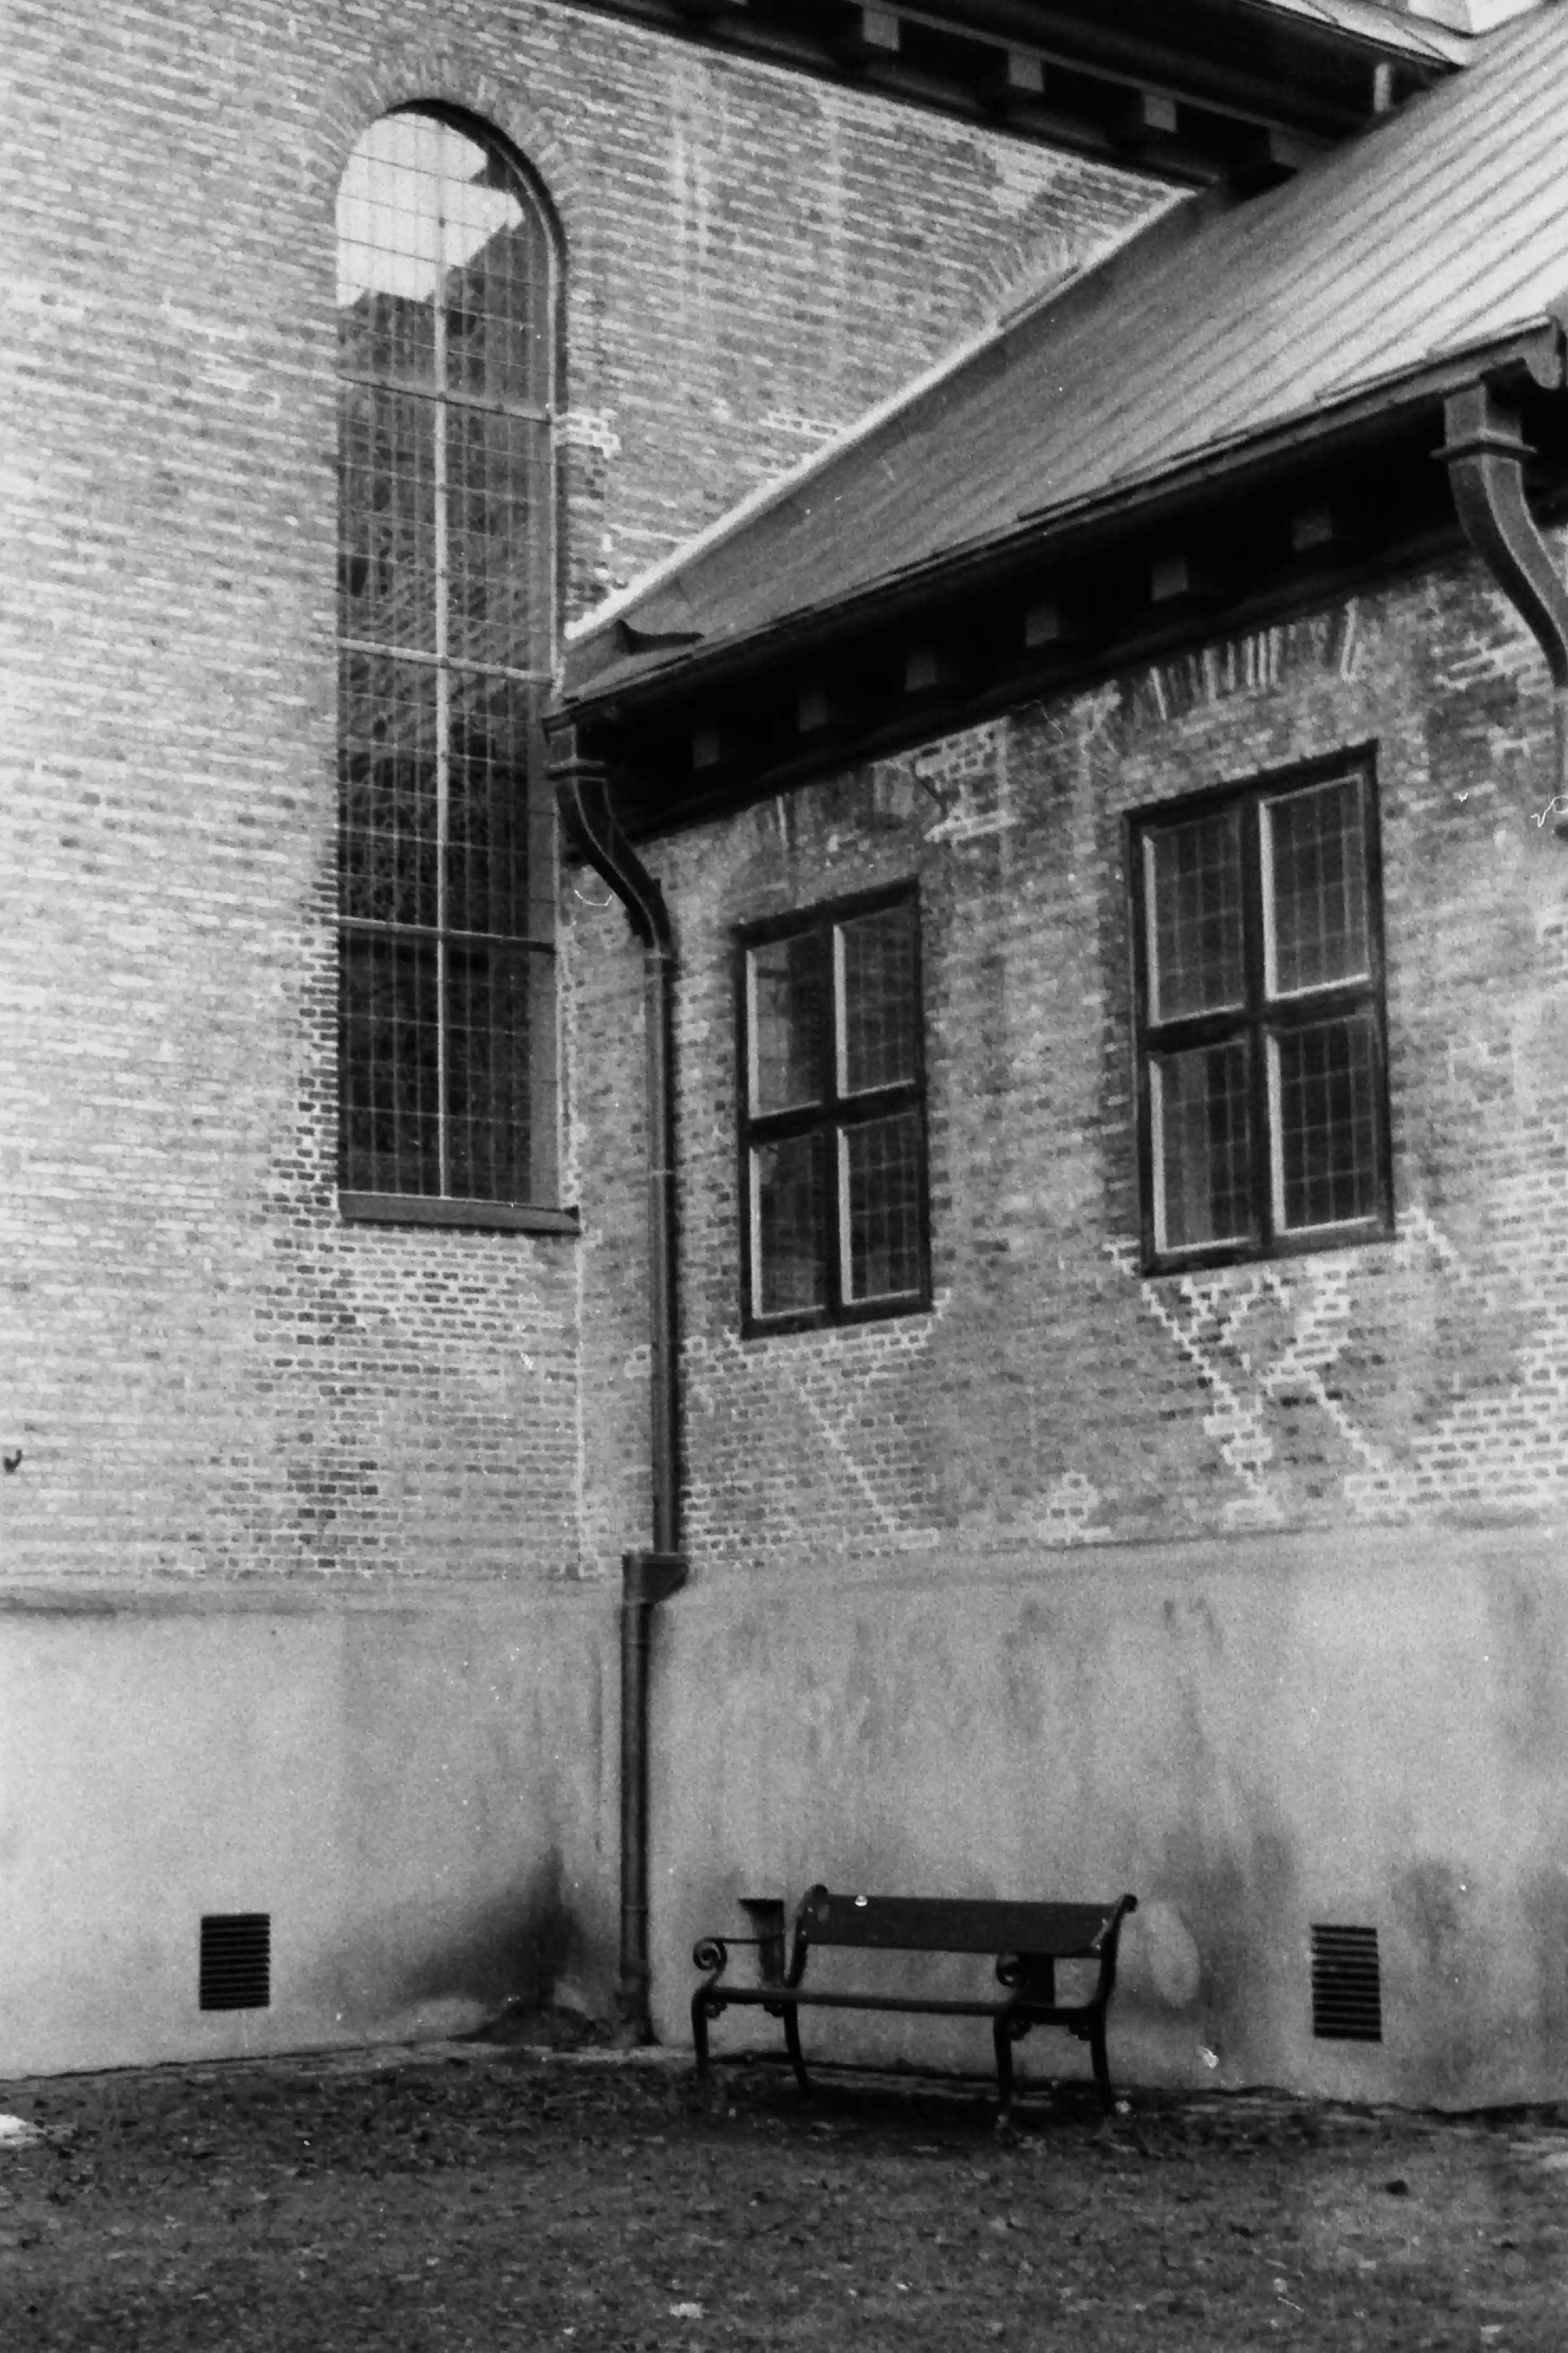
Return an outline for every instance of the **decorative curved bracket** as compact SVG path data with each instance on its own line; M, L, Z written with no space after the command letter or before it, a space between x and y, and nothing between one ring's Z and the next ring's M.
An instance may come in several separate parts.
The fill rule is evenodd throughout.
M1521 435L1517 412L1484 378L1448 396L1445 403L1445 443L1439 454L1447 466L1459 522L1467 536L1542 646L1552 684L1555 734L1555 792L1568 790L1568 593L1523 492L1523 467L1531 452Z
M633 850L617 821L604 765L578 755L575 745L551 764L550 776L563 828L571 843L620 899L639 941L667 955L673 954L673 938L667 905L659 886Z

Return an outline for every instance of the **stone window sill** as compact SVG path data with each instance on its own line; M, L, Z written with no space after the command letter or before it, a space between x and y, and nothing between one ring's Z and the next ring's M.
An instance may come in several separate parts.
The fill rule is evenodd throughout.
M489 1230L578 1235L581 1219L576 1208L558 1208L466 1199L346 1191L340 1191L338 1200L343 1221Z

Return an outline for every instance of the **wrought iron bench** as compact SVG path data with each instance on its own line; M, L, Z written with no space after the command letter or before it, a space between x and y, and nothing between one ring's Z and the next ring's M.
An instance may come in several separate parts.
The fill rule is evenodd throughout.
M706 1973L691 1999L692 2032L699 2076L709 2069L709 2021L731 2005L755 2006L783 2020L787 2052L803 2092L811 2088L801 2045L797 2011L811 2007L984 2017L991 2021L999 2092L999 2121L1007 2119L1013 2100L1012 2045L1038 2025L1058 2025L1089 2044L1100 2100L1109 2110L1113 2102L1105 2041L1107 2010L1113 1992L1121 1922L1137 1905L1131 1894L1110 1903L1037 1903L958 1899L925 1899L839 1894L817 1884L807 1893L796 1914L787 1968L784 1964L784 1905L752 1902L745 1906L762 1933L752 1936L704 1936L693 1947L694 1965ZM812 1949L822 1946L927 1954L994 1954L996 1977L1005 1991L994 2000L805 1988L804 1981ZM1056 1997L1056 1963L1084 1959L1098 1964L1094 1992L1086 2000L1059 2003ZM759 1982L743 1986L725 1980L731 1943L758 1947Z

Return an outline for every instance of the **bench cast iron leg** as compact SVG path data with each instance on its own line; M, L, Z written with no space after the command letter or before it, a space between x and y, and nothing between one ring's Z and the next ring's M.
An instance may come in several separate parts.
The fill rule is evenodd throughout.
M998 2107L997 2123L999 2126L1009 2123L1014 2088L1014 2078L1012 2058L1012 2022L1005 2013L993 2017L993 2034L998 2084Z
M784 2004L783 2016L786 2044L798 2085L803 2094L810 2096L812 2085L805 2064L799 2032L797 2010L795 2004Z
M1091 2062L1102 2107L1109 2113L1114 2109L1114 2096L1108 2063L1104 2015L1100 2013L1091 2021L1089 2034Z
M700 2078L706 2075L709 2066L708 2015L703 1993L700 1989L693 1997L690 2007L691 2024L697 2075Z

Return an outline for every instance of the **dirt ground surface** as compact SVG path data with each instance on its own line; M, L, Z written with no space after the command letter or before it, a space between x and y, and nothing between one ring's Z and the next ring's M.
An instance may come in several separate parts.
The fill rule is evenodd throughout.
M805 2105L783 2069L755 2062L722 2067L707 2093L677 2057L479 2043L0 2084L0 2345L9 2353L110 2348L483 2353L550 2347L565 2353L707 2353L731 2348L1068 2348L1074 2353L1209 2353L1209 2348L1568 2348L1568 2110L1457 2118L1320 2106L1262 2094L1184 2098L1138 2094L1109 2122L1073 2091L1022 2107L1016 2138L999 2144L978 2086L835 2076Z

